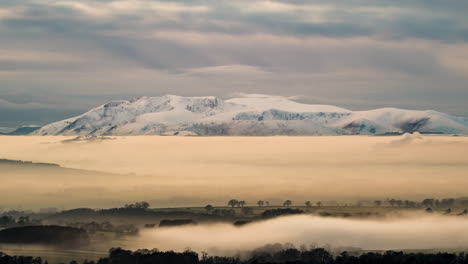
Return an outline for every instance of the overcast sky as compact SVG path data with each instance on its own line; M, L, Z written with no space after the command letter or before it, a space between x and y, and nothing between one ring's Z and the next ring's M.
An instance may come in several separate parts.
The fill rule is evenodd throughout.
M464 0L381 0L293 0L273 1L251 0L195 0L161 1L127 0L122 1L54 0L0 0L0 127L13 127L29 124L43 124L73 116L110 100L169 94L189 96L215 95L224 98L234 97L239 93L258 93L291 96L302 102L336 105L354 110L388 107L415 109L431 109L468 117L468 1Z

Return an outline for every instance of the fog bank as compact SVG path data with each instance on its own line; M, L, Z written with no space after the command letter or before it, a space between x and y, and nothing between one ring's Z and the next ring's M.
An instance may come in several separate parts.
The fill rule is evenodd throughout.
M238 227L226 224L206 224L182 227L164 228L144 232L139 240L133 247L157 248L161 250L183 250L187 248L200 252L204 250L212 254L234 254L238 251L249 251L267 244L278 243L291 243L298 247L302 245L311 246L309 245L322 246L329 245L334 248L341 247L357 247L366 250L427 249L466 249L468 244L468 218L464 217L431 216L425 215L400 217L386 220L361 220L337 218L327 218L305 215L299 215L279 218Z
M92 207L118 206L133 201L147 200L156 207L177 206L203 206L207 204L223 205L231 198L246 200L248 205L255 205L258 199L267 200L276 205L289 198L297 205L303 205L304 201L379 199L391 198L419 200L428 197L458 197L466 195L468 163L468 137L406 135L398 137L345 136L333 137L169 137L151 136L117 137L111 140L75 141L63 142L71 137L0 136L0 158L56 163L69 168L103 171L113 174L51 173L44 171L3 171L1 176L0 197L6 207L20 206L24 208L57 206L66 208L87 206Z

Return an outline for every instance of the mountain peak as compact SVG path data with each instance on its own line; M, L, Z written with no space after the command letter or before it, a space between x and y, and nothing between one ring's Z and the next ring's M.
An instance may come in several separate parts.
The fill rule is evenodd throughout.
M452 116L434 111L421 111L392 108L386 108L364 111L353 111L330 105L305 104L296 102L286 97L254 94L249 96L244 94L240 97L224 100L214 96L196 97L186 97L174 95L166 95L158 97L148 97L144 96L127 100L112 101L76 117L50 124L36 131L37 135L199 135L328 135L402 133L409 132L457 134L468 134L468 119Z

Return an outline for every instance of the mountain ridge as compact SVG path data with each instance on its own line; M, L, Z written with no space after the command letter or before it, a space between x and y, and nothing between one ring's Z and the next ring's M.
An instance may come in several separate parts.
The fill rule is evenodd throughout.
M256 95L247 95L243 97L224 100L214 96L200 97L185 97L173 95L166 95L158 97L142 97L129 100L118 100L107 103L92 109L81 115L49 124L33 132L36 135L99 135L194 135L209 136L213 135L254 136L287 135L371 135L413 132L443 134L468 134L468 118L454 116L431 110L407 110L395 108L382 108L364 111L352 111L347 109L329 105L303 104L278 96Z

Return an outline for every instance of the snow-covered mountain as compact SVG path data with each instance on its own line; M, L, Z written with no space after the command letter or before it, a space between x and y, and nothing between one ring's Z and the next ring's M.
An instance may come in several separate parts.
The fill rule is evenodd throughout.
M79 116L50 124L32 133L38 135L250 135L254 136L273 135L338 135L361 134L379 134L412 132L454 134L468 134L468 118L454 116L434 111L421 111L386 108L364 111L351 111L346 109L328 105L301 104L280 96L252 95L225 100L215 97L184 97L172 95L157 97L142 97L137 99L113 101L93 109Z

